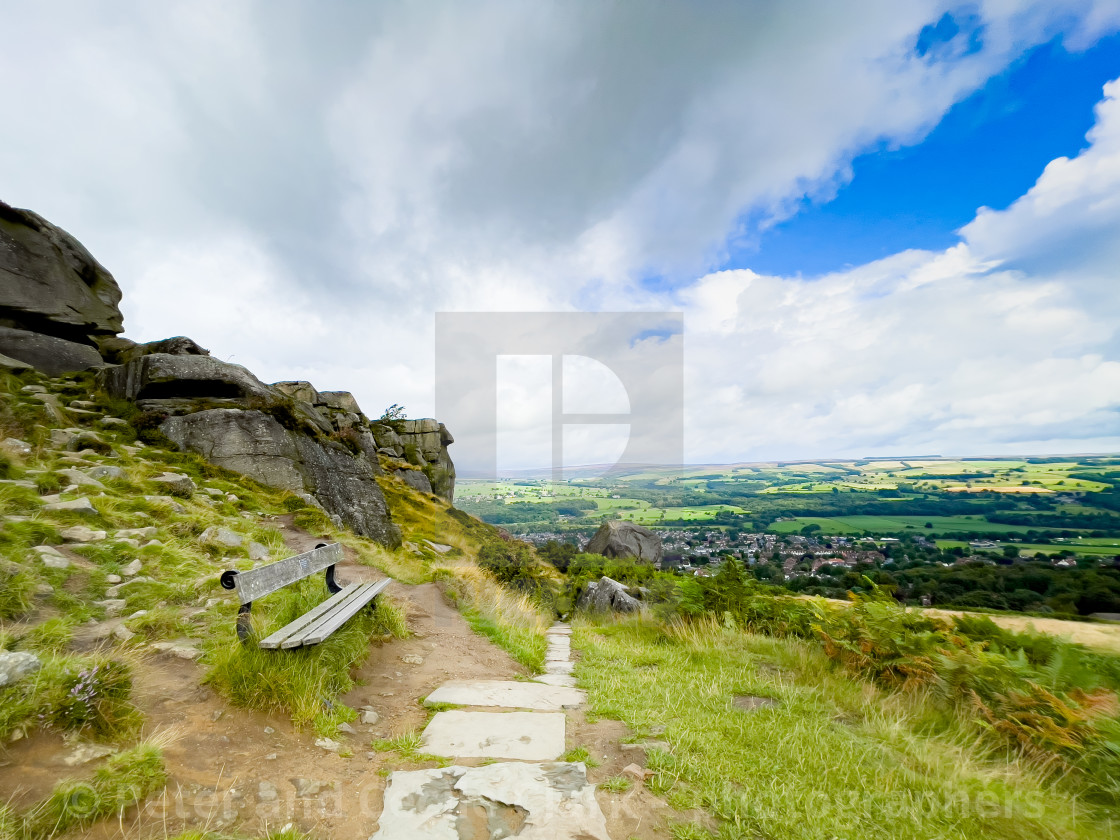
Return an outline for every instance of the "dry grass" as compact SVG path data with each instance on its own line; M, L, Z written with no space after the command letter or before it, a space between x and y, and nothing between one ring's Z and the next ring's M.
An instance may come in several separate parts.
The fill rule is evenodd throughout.
M982 614L1003 628L1015 632L1035 632L1060 637L1077 644L1115 654L1120 652L1120 624L1104 624L1056 619L996 614ZM924 613L947 617L971 614L960 611L929 609Z

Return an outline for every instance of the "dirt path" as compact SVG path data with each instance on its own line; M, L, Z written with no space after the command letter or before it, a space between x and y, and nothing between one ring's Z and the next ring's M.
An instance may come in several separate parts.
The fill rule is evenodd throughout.
M286 715L236 709L202 683L205 667L167 654L139 654L135 667L135 699L146 717L145 734L161 733L170 741L163 750L170 780L164 793L122 822L105 822L75 836L95 838L162 838L184 830L236 830L254 837L289 824L322 838L364 840L372 834L381 815L385 785L390 770L434 768L435 763L407 761L390 752L372 752L371 741L420 730L429 716L419 702L439 685L450 680L508 680L527 676L524 667L472 630L436 584L409 586L394 582L386 592L406 611L411 638L373 645L368 659L355 671L357 686L341 699L352 708L372 707L379 717L375 724L353 723L356 734L339 736L344 748L339 755L317 746L313 729L295 730ZM41 733L12 744L0 753L0 797L19 808L44 798L61 778L89 776L99 760L69 766L64 762L80 748L54 733ZM585 746L600 765L589 770L588 778L594 785L617 775L630 762L644 763L644 753L620 746L628 734L625 725L609 720L589 722L582 710L569 713L568 747ZM664 827L667 806L639 784L624 794L597 792L612 837L657 840L669 836ZM287 517L278 524L292 553L310 550L323 540L296 528ZM383 578L378 570L357 564L349 551L336 573L345 582Z
M309 728L296 732L286 715L236 709L202 683L205 667L167 655L143 654L135 667L135 697L146 718L145 734L164 733L173 740L164 750L170 780L164 795L148 803L139 817L123 824L100 824L84 836L103 838L164 836L188 828L217 830L233 826L251 835L290 824L323 837L365 839L380 812L386 764L400 762L393 753L372 753L370 743L375 738L391 738L421 726L428 717L417 701L447 679L511 678L525 671L506 654L473 632L435 583L411 587L395 582L386 592L406 610L412 637L374 645L366 662L355 673L358 686L342 699L351 707L372 706L380 718L376 724L354 723L355 735L339 737L349 758L315 746L316 734ZM63 761L77 750L57 734L42 733L12 744L0 756L0 797L21 808L45 797L60 778L88 776L98 761L68 767ZM313 548L320 540L287 524L281 527L293 553ZM336 570L343 581L381 578L379 571L355 564L351 558Z

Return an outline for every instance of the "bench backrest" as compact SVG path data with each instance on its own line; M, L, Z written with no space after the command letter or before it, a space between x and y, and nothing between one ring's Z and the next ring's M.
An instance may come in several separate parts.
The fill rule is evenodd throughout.
M227 571L221 577L221 585L228 589L235 589L242 604L246 604L343 561L342 545L334 543L245 572Z

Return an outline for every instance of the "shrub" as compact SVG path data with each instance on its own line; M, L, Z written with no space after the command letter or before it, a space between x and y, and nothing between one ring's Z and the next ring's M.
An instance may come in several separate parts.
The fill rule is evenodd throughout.
M534 597L543 605L551 608L556 601L557 589L545 566L537 559L531 546L518 540L509 541L493 540L484 544L479 550L478 565L491 573L501 584Z
M46 694L46 709L40 714L45 723L65 731L87 732L96 738L115 738L135 729L139 723L139 713L130 702L132 683L130 669L124 663L108 660L100 660L69 673Z
M42 668L32 676L14 685L0 689L0 739L6 740L13 732L41 726L82 733L101 739L113 739L126 736L136 731L142 722L142 715L131 703L131 672L126 664L95 657L63 656L47 654L41 656Z

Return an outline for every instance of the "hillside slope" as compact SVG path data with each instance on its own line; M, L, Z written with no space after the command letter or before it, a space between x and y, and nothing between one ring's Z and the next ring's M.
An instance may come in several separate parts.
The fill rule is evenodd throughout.
M97 389L89 372L51 379L29 371L0 377L0 660L38 660L39 669L0 689L0 798L9 804L0 817L0 837L42 837L99 830L97 818L124 814L131 835L148 836L155 830L230 827L256 834L277 826L262 809L274 785L289 796L299 788L287 778L309 779L332 791L368 778L396 754L370 751L370 741L408 736L426 717L416 702L442 679L527 674L543 660L543 631L550 621L525 597L504 591L472 562L484 544L502 539L498 531L454 510L444 498L418 491L388 472L377 477L403 536L396 548L351 533L305 497L263 485L188 453L138 440L129 409ZM388 596L314 649L266 653L236 642L236 602L217 582L224 568L245 569L333 540L344 544L346 559L338 574L345 581L394 577ZM252 613L258 633L267 633L326 596L322 578L314 578L257 602ZM324 824L323 796L302 803L295 827L333 826L324 836L360 836L370 818L349 810ZM448 603L445 590L475 622L514 654L491 647ZM93 800L76 807L62 778L86 779ZM110 777L129 782L112 788ZM376 784L365 792L376 801Z

